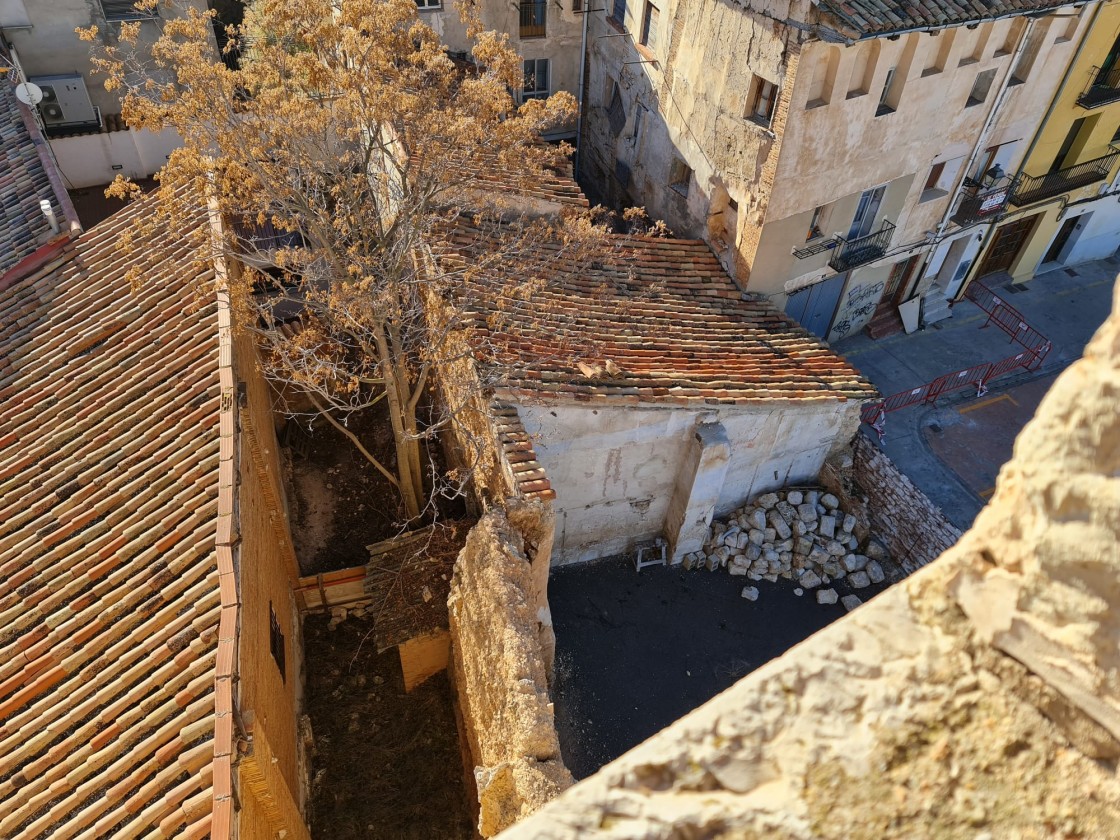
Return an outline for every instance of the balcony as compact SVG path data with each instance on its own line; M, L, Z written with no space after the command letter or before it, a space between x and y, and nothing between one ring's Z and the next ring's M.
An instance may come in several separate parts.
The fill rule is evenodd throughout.
M1095 66L1091 72L1091 81L1077 99L1077 104L1086 109L1093 109L1115 101L1120 101L1120 66L1107 71Z
M1120 156L1120 149L1109 145L1109 153L1095 159L1039 176L1019 175L1013 185L1009 203L1018 207L1061 195L1072 190L1092 184L1109 178L1113 165Z
M965 178L960 201L951 219L957 225L964 227L999 217L1007 207L1012 185L1011 180L1005 178L986 186L970 178Z
M519 33L521 38L531 38L544 37L546 33L546 20L547 0L520 0L520 26Z
M889 246L895 227L891 222L884 220L880 231L851 240L846 240L842 237L835 237L836 244L828 265L838 272L843 272L881 258Z

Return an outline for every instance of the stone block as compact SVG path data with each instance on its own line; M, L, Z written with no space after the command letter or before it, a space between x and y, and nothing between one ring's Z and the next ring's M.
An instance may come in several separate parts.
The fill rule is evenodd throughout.
M709 571L713 571L721 566L720 558L715 554L709 554L705 559L704 565Z
M811 539L804 537L799 537L794 544L794 551L799 554L804 555L808 555L812 549L814 544Z
M830 589L817 590L816 597L818 604L829 605L837 603L838 599L838 594L834 589L828 588Z
M842 526L843 531L848 532L854 532L857 522L857 520L855 516L851 514L845 514Z
M803 522L807 523L814 522L818 519L819 515L815 505L806 503L797 507L798 518Z
M840 557L846 553L846 548L843 544L836 540L830 540L825 544L825 548L829 555L836 557Z
M808 558L812 563L822 564L832 557L823 546L818 545L814 545L809 553Z
M745 549L745 557L750 561L756 560L761 556L762 548L760 544L748 543Z
M811 589L821 585L821 578L814 572L810 570L803 573L799 579L800 585L807 589Z
M788 492L786 499L789 505L796 507L798 505L802 504L804 500L804 494L800 491L792 490Z
M866 571L871 582L876 584L881 583L885 580L885 574L879 562L874 560L869 560L866 566Z
M794 594L799 597L803 595L804 594L804 590L800 587L796 587L794 590Z
M750 511L747 516L750 527L754 529L761 530L766 527L766 512L763 510L755 508Z
M857 596L852 594L841 597L841 602L847 611L851 611L862 604L861 599Z
M844 572L838 560L829 560L822 565L823 573L832 578L839 578Z
M730 575L735 576L745 576L748 572L748 567L733 563L729 568Z
M751 586L745 586L741 592L741 597L749 601L757 601L759 594L757 587Z
M819 519L818 532L823 536L831 539L836 536L836 520L834 516L828 515L824 515Z
M859 571L865 568L868 562L867 558L863 555L851 554L846 554L841 561L843 567L848 573Z
M768 510L774 507L779 502L779 497L776 493L770 492L757 497L756 504L765 509Z
M784 500L779 502L775 509L776 512L788 523L796 518L796 508L789 502Z
M771 527L768 527L763 530L764 537L764 541L768 543L773 543L777 538L777 533L775 529Z
M795 519L792 523L792 530L795 535L802 536L809 533L809 529L806 523L805 523L799 519Z
M768 516L768 520L778 537L783 540L789 538L792 533L790 526L782 517L777 510L772 510Z
M831 510L836 510L839 506L839 501L836 496L830 493L825 493L820 499L821 503L827 508Z
M860 589L864 588L870 585L870 580L867 572L862 570L851 573L848 577L848 582L853 588Z
M805 493L804 496L803 502L815 506L820 498L820 491L816 490L812 490Z
M869 539L864 552L870 559L880 561L887 559L889 555L886 549L882 543L878 538L873 536Z
M753 529L748 532L748 539L750 544L761 545L766 541L765 536L763 531L758 529Z

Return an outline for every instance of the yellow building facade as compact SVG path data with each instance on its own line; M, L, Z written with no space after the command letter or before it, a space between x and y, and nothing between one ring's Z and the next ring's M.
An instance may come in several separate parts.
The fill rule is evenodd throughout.
M975 264L973 278L997 284L1008 279L1021 284L1050 269L1112 255L1120 242L1120 205L1118 201L1120 156L1120 1L1086 5L1076 14L1090 17L1062 82L1037 127L1012 182L1007 211L1000 223L988 231ZM1060 37L1064 27L1056 26L1054 36Z

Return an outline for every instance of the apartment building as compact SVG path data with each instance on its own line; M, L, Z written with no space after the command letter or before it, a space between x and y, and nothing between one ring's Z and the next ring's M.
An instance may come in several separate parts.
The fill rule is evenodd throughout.
M517 95L521 101L532 98L544 98L559 91L566 91L577 97L581 80L580 63L583 47L585 19L590 8L584 0L520 0L512 3L488 0L477 5L485 29L507 33L522 57L524 69L524 83ZM439 36L453 54L470 55L471 41L453 0L415 0L422 18ZM575 137L576 125L574 120L547 135L547 139L571 139Z
M1120 228L1120 60L1120 3L1108 2L1083 10L1088 22L1069 69L1024 150L1021 164L1011 184L1008 206L996 225L987 227L969 276L998 281L1028 282L1038 271L1105 257L1117 251Z
M603 199L613 204L642 204L679 234L706 238L743 290L764 295L811 331L835 342L875 321L884 332L902 328L899 307L909 316L924 295L931 319L973 263L985 231L1006 207L1007 187L1081 40L1088 16L1084 6L1048 0L985 3L983 9L942 2L903 8L871 1L732 5L711 1L614 0L588 23L589 72L580 169L585 182L605 184Z

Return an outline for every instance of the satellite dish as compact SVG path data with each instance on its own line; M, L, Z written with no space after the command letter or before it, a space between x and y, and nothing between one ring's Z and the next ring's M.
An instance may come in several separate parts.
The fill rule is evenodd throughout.
M44 95L42 89L36 84L29 82L22 82L15 87L15 95L19 102L29 106L34 106L41 102Z

